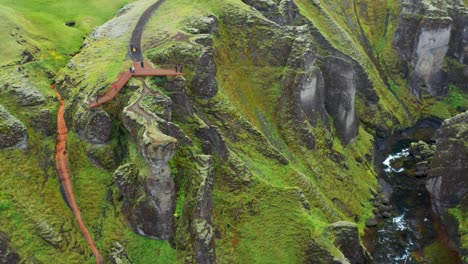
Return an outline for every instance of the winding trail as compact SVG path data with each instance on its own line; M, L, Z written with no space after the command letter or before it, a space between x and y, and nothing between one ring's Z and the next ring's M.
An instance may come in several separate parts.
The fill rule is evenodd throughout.
M102 256L99 251L90 233L85 224L75 198L68 161L67 145L68 131L64 117L65 109L65 103L60 94L56 89L55 91L61 103L58 111L57 124L57 134L56 155L55 159L56 163L56 167L64 197L66 201L73 213L77 221L83 235L96 259L96 264L102 264L103 262Z
M158 10L161 5L166 1L164 0L159 0L148 8L145 11L140 17L132 33L132 36L130 42L130 52L131 56L134 61L144 61L141 45L142 33L143 35L144 28L154 12ZM136 52L133 52L132 48L136 48Z

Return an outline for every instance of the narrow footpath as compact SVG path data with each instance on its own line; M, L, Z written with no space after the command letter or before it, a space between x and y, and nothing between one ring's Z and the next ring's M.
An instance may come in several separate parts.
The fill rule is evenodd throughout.
M61 103L59 108L57 120L57 128L56 161L56 167L64 197L75 217L81 230L83 235L96 259L96 264L102 264L103 262L102 256L96 246L96 244L85 224L75 198L68 161L67 145L68 131L64 117L65 111L65 103L60 94L56 89L55 91Z

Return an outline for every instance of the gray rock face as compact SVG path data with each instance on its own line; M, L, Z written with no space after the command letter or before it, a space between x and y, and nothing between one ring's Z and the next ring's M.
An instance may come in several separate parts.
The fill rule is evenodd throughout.
M332 56L325 57L324 77L326 90L325 89L326 102L325 107L327 111L334 119L334 124L337 132L344 144L349 144L354 140L358 133L359 121L357 117L355 106L356 86L352 64L351 62Z
M214 126L209 127L208 125L197 130L196 135L207 143L203 145L206 154L212 154L212 152L216 153L222 160L226 161L229 156L229 150L225 141L218 128Z
M6 234L2 232L0 232L0 263L3 264L16 264L21 262L21 259L19 255L12 249L10 245L10 241Z
M45 104L46 100L45 96L38 91L37 88L39 84L34 83L35 80L29 76L30 72L22 67L21 66L14 69L8 69L4 70L0 76L0 84L3 86L0 94L6 92L5 95L11 96L19 105L24 106L36 106Z
M109 115L104 111L100 109L89 111L82 109L78 109L73 118L74 123L74 127L80 137L87 139L91 142L100 144L108 142L111 138L112 134L112 121Z
M23 86L13 85L11 91L12 94L19 99L19 104L22 106L35 106L39 105L47 103L46 102L46 100L44 96L36 90L30 86Z
M301 31L294 41L289 57L287 61L287 66L297 70L292 71L282 79L282 83L284 95L280 101L280 105L287 105L291 109L290 114L297 123L303 123L307 121L314 127L318 121L322 121L329 129L329 122L327 112L325 108L325 86L323 76L321 70L314 65L316 60L316 48L312 43L314 42L311 36ZM315 136L307 129L302 126L298 131L309 150L315 148Z
M198 17L194 18L189 21L187 30L194 34L217 34L218 32L218 25L219 23L217 17L213 15L210 15L206 17Z
M26 147L28 135L27 134L27 130L23 123L14 117L0 104L0 149L13 147L22 148Z
M285 21L282 15L281 14L278 6L274 1L270 0L241 0L248 5L252 6L254 8L270 20L280 25L284 25Z
M352 264L367 263L366 258L365 252L363 248L360 243L358 229L356 224L349 222L343 221L333 223L330 227L331 232L334 234L335 238L334 242L336 247L340 250L349 261Z
M122 210L133 230L137 233L157 239L170 239L173 235L174 230L175 194L175 184L169 168L168 162L175 154L177 150L177 140L164 134L151 122L152 118L147 117L148 113L139 113L134 112L128 107L124 109L123 118L124 125L137 143L140 152L147 163L149 168L149 175L143 175L135 173L135 170L129 165L119 168L114 175L115 182L123 194L124 200ZM125 179L134 179L129 181Z
M167 187L169 191L175 187L170 184L159 184L156 178L151 176L147 177L140 175L133 164L126 164L119 167L115 172L113 177L116 184L122 194L123 198L122 212L131 228L137 233L141 235L156 239L168 239L172 237L173 233L173 215L175 208L174 204L175 197L171 194L163 196L170 199L157 199L167 192L161 188ZM163 192L161 195L156 192Z
M394 46L403 61L408 63L411 69L409 69L410 89L413 94L419 96L425 93L435 96L445 94L448 83L448 76L442 69L445 57L448 53L457 58L462 62L464 59L464 55L468 49L466 31L466 10L461 2L448 0L444 1L404 0L402 6L402 11L399 18L399 23L394 42Z
M264 16L268 19L282 26L287 25L301 25L307 22L301 14L300 15L299 9L293 0L283 0L279 1L265 0L241 0L252 7L258 11Z
M217 69L213 54L210 52L205 52L199 59L195 71L195 75L192 81L192 91L195 95L206 98L211 98L217 95L218 89L218 83L216 77Z
M282 0L279 5L279 10L281 14L282 15L286 25L301 25L306 23L306 19L301 15L299 9L293 0Z
M307 264L348 264L350 263L346 260L341 260L333 257L329 251L328 251L312 239L309 243L304 262L302 263Z
M197 262L201 264L212 264L216 263L214 231L212 224L212 218L213 202L212 193L214 186L214 176L215 178L214 163L212 157L208 155L195 157L197 160L196 165L198 168L200 179L201 181L196 196L196 202L193 214L193 220L191 228L191 233L195 241L194 246Z
M166 121L171 121L172 115L172 107L173 103L170 97L167 96L158 91L159 92L153 92L146 95L140 103L139 106L146 111L154 114Z
M450 40L448 54L458 59L459 63L468 64L468 13L467 6L463 7L463 3L456 0L453 0L451 5L448 6L447 10L449 15L453 21L452 25L451 38Z
M430 166L429 174L426 186L431 195L432 206L435 211L442 215L446 213L448 208L455 208L468 193L468 147L465 142L468 142L468 111L467 111L443 122L442 126L437 130L435 135L436 145L436 150L432 159Z
M173 111L175 118L187 116L193 116L193 108L190 100L187 94L187 86L185 78L181 77L177 77L172 80L165 83L165 88L172 93L170 96L173 102Z

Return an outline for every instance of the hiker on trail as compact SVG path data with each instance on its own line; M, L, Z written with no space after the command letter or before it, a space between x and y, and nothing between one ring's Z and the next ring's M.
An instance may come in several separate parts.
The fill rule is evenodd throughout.
M131 74L132 73L135 73L135 68L133 65L130 69Z
M183 72L183 65L179 65L180 74L181 73Z
M97 105L98 103L99 96L98 93L96 93L95 97L96 101L95 99L96 103Z
M176 63L175 68L175 72L178 72L178 65Z

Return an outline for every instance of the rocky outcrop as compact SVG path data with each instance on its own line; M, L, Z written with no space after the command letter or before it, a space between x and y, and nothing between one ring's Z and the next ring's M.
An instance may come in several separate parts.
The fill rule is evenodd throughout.
M298 7L293 0L282 0L279 4L279 10L284 19L285 24L288 25L294 25L296 26L305 24L307 20L301 15Z
M74 128L80 137L87 139L91 142L100 144L108 142L111 138L112 134L112 121L108 113L100 109L89 111L79 107L75 113L73 118L74 124Z
M115 152L113 145L109 144L89 144L86 150L87 155L92 162L97 166L104 169L111 171L115 170L117 168L119 161Z
M1 104L0 107L0 149L13 147L22 148L26 147L28 135L27 134L27 130L23 123L10 114Z
M433 210L442 215L446 213L447 209L456 207L460 202L468 193L468 147L465 142L468 142L468 111L467 111L443 122L441 127L435 132L436 149L430 165L429 175L427 180L426 187L430 193Z
M35 228L38 235L48 243L53 246L57 248L62 248L66 242L64 240L61 234L61 233L48 224L47 221L43 220L36 223Z
M245 4L249 5L258 11L268 19L280 25L301 25L306 22L305 18L300 14L299 9L293 0L283 0L279 1L267 0L242 0Z
M304 264L348 264L350 263L346 260L342 260L332 256L330 252L321 245L316 242L317 241L311 240L308 244L305 256Z
M127 251L125 249L121 243L117 242L113 242L112 245L110 256L110 263L113 264L132 264L132 262L128 255Z
M449 79L447 74L442 68L450 46L451 48L451 54L462 60L467 49L465 37L466 18L466 10L461 2L448 0L444 1L410 0L405 0L402 4L402 11L399 18L399 23L394 42L394 46L403 61L409 64L409 71L410 90L414 95L421 96L425 93L435 96L445 94Z
M218 34L218 30L219 24L217 17L213 15L208 15L210 16L202 17L195 17L190 20L187 26L187 29L190 33L195 34Z
M343 221L333 223L330 227L330 232L335 236L334 242L335 246L339 249L348 260L350 264L354 264L371 263L366 255L364 250L360 243L359 237L358 226L354 223Z
M117 170L114 176L116 184L123 195L124 199L122 210L133 230L139 234L151 237L157 239L170 239L173 235L174 230L175 194L175 184L169 168L168 161L175 155L178 146L175 138L163 134L155 125L152 120L157 117L145 112L136 106L138 102L124 109L123 118L123 123L134 139L138 146L139 150L149 167L149 174L142 173L141 169L137 174L137 171L132 165L125 165Z
M191 88L192 92L197 96L205 98L211 98L217 95L218 89L218 83L216 79L216 75L217 71L216 63L214 57L212 53L207 51L202 54L198 61L195 71L195 75L192 81Z
M168 80L165 84L165 88L170 92L171 92L170 96L173 102L173 110L175 118L185 117L193 115L193 108L190 99L187 94L187 86L185 78L181 77L177 77L172 80Z
M415 164L415 176L420 177L427 176L430 165L431 160L435 150L435 146L427 143L423 141L417 141L419 142L414 142L410 144L409 152L409 156L408 158L412 160Z
M138 234L156 239L170 239L173 235L173 215L175 207L175 198L173 194L167 192L173 191L174 186L170 184L159 184L155 177L143 175L133 164L124 164L115 171L113 178L123 197L122 212L131 228ZM163 187L168 187L168 190L164 190Z
M254 8L258 11L268 19L280 25L284 25L285 21L279 10L279 8L277 4L272 0L242 0L245 4L249 5Z
M193 221L191 227L191 233L194 238L194 249L196 256L197 263L202 264L216 264L214 227L212 225L212 220L213 200L212 193L214 186L214 179L215 175L214 166L214 162L211 156L208 155L196 156L196 165L199 171L198 175L200 182L196 196L196 200L193 215Z
M8 237L5 233L1 232L0 233L0 263L3 264L15 264L20 263L22 262L20 257L10 245L10 241Z
M210 155L214 153L219 156L222 160L226 161L229 156L229 150L225 141L220 132L218 127L212 126L204 126L197 130L196 133L197 136L204 141L203 146L202 146L205 153Z
M33 106L44 105L46 102L46 97L37 90L39 84L35 84L34 79L30 77L31 72L28 70L26 70L21 66L4 70L0 76L0 83L3 87L0 94L6 93L21 106Z

